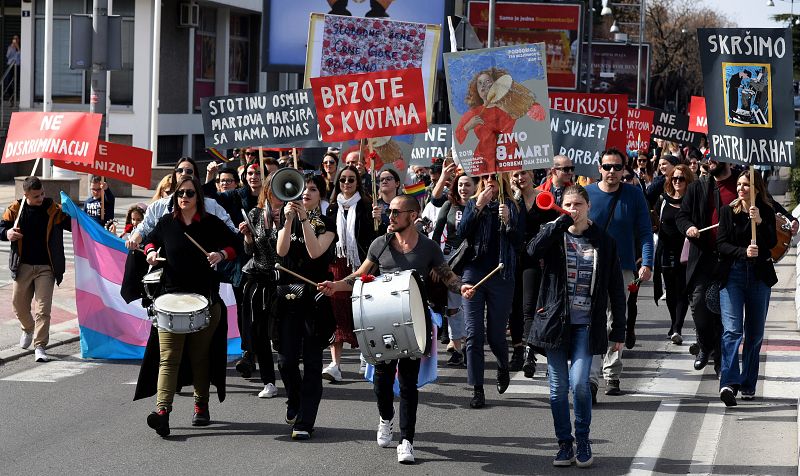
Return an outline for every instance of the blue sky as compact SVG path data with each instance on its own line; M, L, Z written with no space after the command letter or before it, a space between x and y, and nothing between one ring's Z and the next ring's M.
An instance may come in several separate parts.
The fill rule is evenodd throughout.
M723 13L734 23L734 26L742 27L765 28L786 26L773 22L770 17L773 15L783 13L791 13L792 1L774 0L775 7L766 7L767 0L703 0L703 3L707 6ZM800 14L800 0L794 0L794 14Z

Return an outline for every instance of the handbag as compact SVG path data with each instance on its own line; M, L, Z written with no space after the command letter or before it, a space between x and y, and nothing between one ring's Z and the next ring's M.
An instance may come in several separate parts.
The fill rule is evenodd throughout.
M689 259L690 242L688 237L684 239L684 241L679 260L681 264L687 264Z
M452 251L448 258L447 263L456 275L461 275L466 264L472 260L474 256L474 249L469 245L469 240L465 237L456 249Z

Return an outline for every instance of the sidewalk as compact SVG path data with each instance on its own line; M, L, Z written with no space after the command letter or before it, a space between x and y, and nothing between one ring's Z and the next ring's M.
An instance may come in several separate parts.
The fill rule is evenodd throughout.
M56 287L54 291L51 315L51 324L49 348L78 340L79 332L75 299L75 282L72 247L72 238L70 233L64 233L65 252L67 259L66 271L61 285ZM0 241L0 303L7 303L0 312L0 364L32 354L34 349L23 350L18 347L20 328L11 308L12 282L8 268L9 242ZM123 225L128 208L133 204L141 202L148 203L154 192L134 185L131 197L117 197L115 203L115 217L119 226ZM0 215L4 212L6 207L15 199L13 182L0 183ZM79 198L84 201L89 193L83 190Z

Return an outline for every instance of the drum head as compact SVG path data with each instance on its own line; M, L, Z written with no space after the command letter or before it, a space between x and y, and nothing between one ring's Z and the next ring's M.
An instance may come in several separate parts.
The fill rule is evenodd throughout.
M419 278L416 273L412 273L412 279L409 280L409 301L411 308L411 316L413 323L414 335L420 350L424 352L427 350L428 334L429 330L427 321L428 320L426 305L421 291Z
M184 313L202 310L208 306L208 300L201 295L190 293L183 293L179 294L165 294L155 299L154 304L155 308L163 312Z

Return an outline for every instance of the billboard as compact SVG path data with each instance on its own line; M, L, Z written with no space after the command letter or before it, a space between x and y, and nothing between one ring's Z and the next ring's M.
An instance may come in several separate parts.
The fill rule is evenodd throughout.
M303 72L306 62L306 50L308 39L308 27L311 13L335 14L346 15L345 11L354 17L365 17L373 10L369 1L360 2L350 1L344 10L332 9L327 0L263 0L262 31L263 38L261 63L263 71L292 72ZM388 19L410 22L443 25L447 14L452 14L452 0L396 0L387 2L389 6L385 10ZM439 68L441 68L441 58L439 58Z
M495 47L529 44L542 42L546 44L547 80L550 89L564 89L573 90L577 89L580 60L580 47L582 35L582 4L562 4L530 3L498 1L496 5L495 40ZM489 1L472 0L468 6L468 20L474 28L479 39L487 46Z
M604 94L626 94L629 98L628 103L636 105L636 87L638 56L639 46L635 44L604 42L593 42L591 53L591 74L592 80L590 92ZM650 45L643 43L642 48L640 87L640 105L648 104L648 94L650 55ZM584 42L584 53L588 52L588 45Z

